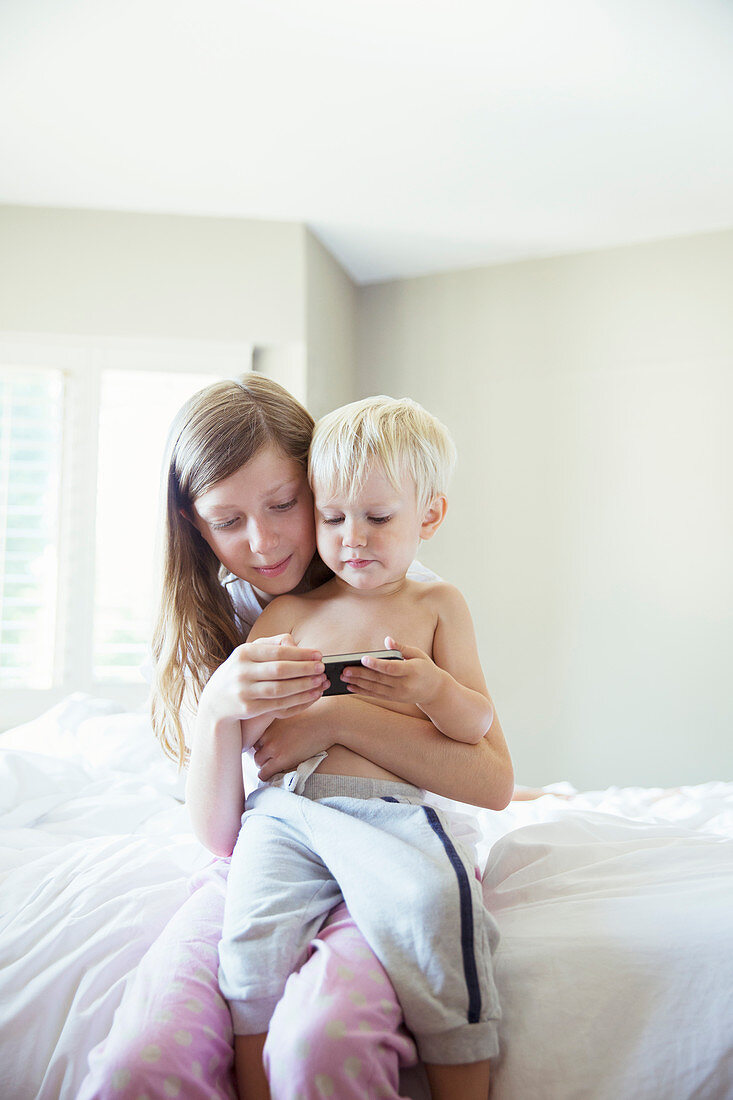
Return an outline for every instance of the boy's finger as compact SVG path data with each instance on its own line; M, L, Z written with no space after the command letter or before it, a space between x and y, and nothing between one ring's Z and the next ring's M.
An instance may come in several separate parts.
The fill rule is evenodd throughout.
M399 651L405 659L410 659L428 656L423 651L416 647L405 644L397 641L391 636L385 637L385 648Z
M369 669L378 673L393 677L399 677L405 674L404 662L394 659L387 659L367 657L361 659L363 667Z
M370 671L365 668L359 668L353 666L345 669L341 675L341 680L347 683L356 683L364 685L375 681L375 677Z
M367 685L357 684L350 682L347 685L347 692L350 694L368 696L374 698L381 698L388 699L392 697L392 693L382 685L376 682Z
M349 673L348 677L344 675L342 678L349 688L353 686L371 694L378 692L386 697L388 695L392 696L395 685L395 680L386 680L377 673L373 674L357 672L352 669Z

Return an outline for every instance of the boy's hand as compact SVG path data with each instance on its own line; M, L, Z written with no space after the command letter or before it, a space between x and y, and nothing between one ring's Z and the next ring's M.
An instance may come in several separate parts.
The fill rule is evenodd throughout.
M358 695L421 706L430 703L440 689L443 674L430 657L420 649L397 642L390 635L385 640L385 648L399 650L405 660L383 659L368 657L362 658L362 666L348 666L340 677L347 683L349 692Z

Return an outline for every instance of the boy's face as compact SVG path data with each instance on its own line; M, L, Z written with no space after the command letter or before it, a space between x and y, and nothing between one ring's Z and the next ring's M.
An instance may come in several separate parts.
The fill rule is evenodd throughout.
M415 556L421 537L430 537L424 532L423 513L418 512L414 482L407 477L401 491L393 487L378 464L374 464L358 495L351 498L340 495L329 496L319 484L314 485L317 548L324 562L337 576L355 589L370 591L402 580Z

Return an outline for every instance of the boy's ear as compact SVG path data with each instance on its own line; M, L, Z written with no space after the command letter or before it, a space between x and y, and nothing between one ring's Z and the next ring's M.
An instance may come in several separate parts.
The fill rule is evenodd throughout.
M435 533L443 521L447 510L447 498L443 495L435 495L425 508L421 525L420 536L422 540L430 539Z

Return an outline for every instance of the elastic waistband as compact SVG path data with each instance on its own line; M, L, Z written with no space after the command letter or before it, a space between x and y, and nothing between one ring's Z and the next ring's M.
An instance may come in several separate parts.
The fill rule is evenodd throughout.
M318 773L313 773L305 781L301 792L304 797L314 800L338 796L367 799L387 796L401 800L423 802L425 791L408 783L380 779Z

